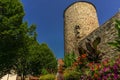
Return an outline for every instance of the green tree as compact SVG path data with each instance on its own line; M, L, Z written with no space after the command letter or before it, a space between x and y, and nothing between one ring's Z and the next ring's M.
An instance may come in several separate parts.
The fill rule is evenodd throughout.
M29 51L30 49L29 61L30 67L29 65L30 69L29 67L31 73L33 74L31 75L40 75L43 68L44 69L45 69L50 73L56 72L57 68L56 70L57 66L57 61L54 55L53 54L53 53L49 48L47 45L48 44L42 43L44 44L39 44L39 43L35 41L36 42L33 42L32 46L31 44Z
M32 41L34 41L34 39L29 37L26 37L24 42L24 46L23 47L19 49L18 56L16 60L16 63L14 65L14 70L15 70L17 74L21 76L22 80L24 80L24 77L29 74L30 74L30 73L29 69L30 71L29 66L30 66L29 61L30 52L29 51L29 46L30 46Z
M27 22L23 22L23 18L25 14L23 8L23 7L20 1L18 0L0 0L0 77L8 73L10 73L11 69L15 70L18 75L22 76L22 80L24 80L24 76L28 74L31 74L36 75L40 74L42 69L44 68L45 69L49 71L47 72L51 72L54 71L54 68L56 71L57 61L51 50L48 48L47 44L39 44L36 39L37 34L36 33L35 28L36 30L36 26L35 25L31 25L29 28Z
M51 73L56 71L57 67L57 60L53 53L50 49L46 43L42 43L41 46L41 53L43 57L40 59L42 59L42 63L44 63L40 66L44 66L42 67L47 69L49 70L47 71Z
M30 42L29 44L31 38L34 38L34 40L36 36L35 29L36 28L35 25L32 25L28 28L27 22L23 22L23 18L25 13L24 12L23 7L20 1L18 0L0 0L0 77L1 77L6 74L11 72L9 71L12 69L13 69L17 71L17 73L20 72L21 74L25 74L25 69L27 68L26 66L27 62L26 60L28 59L26 59L29 52L28 48L30 44ZM20 65L21 63L21 67Z
M24 14L23 7L19 1L20 0L0 0L0 76L5 75L3 74L9 73L16 61L15 61L17 58L18 54L17 54L19 50L24 44L23 45L24 39L24 37L27 32L27 28L26 23L23 23L22 21Z

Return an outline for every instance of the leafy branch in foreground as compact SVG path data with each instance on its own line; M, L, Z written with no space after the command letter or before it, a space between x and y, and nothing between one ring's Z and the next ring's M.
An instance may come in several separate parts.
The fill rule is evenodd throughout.
M118 33L116 34L118 35L116 40L112 42L108 42L108 44L116 48L117 48L118 51L120 51L120 20L115 20L115 27Z
M102 61L102 55L103 57L104 53L101 53L97 48L98 44L101 42L101 38L99 37L97 37L92 43L89 39L85 44L86 44L86 49L85 49L80 46L79 45L78 51L79 49L79 55L84 54L84 53L87 54L87 60L90 62L100 63L101 59Z

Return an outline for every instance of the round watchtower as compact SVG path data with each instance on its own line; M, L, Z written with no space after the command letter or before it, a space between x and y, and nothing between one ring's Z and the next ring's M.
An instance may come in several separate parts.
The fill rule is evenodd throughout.
M84 38L94 30L99 27L98 18L97 19L96 9L94 5L92 3L84 1L79 1L81 2L76 2L71 5L65 10L64 15L64 39L65 53L69 53L73 52L78 53L77 46L78 42Z

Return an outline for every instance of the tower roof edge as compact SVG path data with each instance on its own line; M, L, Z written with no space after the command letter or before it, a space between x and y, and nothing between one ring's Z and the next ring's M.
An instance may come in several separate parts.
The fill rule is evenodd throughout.
M95 7L96 13L97 11L96 6L92 3L88 1L77 1L75 2L74 2L67 7L64 11L63 16L64 18L65 12L66 12L68 8L77 3L82 3L80 2L87 3L93 5L94 9Z

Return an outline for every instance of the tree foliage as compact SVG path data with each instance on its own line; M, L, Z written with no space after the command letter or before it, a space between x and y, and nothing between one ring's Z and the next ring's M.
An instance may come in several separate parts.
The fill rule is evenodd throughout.
M34 44L30 46L31 50L30 48L30 55L29 59L30 63L30 68L31 66L30 71L31 71L33 75L41 74L42 69L46 69L49 73L55 72L57 67L57 61L51 50L48 48L47 44L44 43L40 44L36 42Z
M13 69L17 72L16 73L22 76L29 74L33 74L36 75L40 74L42 69L44 68L49 70L50 71L56 69L57 62L55 56L54 56L52 51L48 48L47 44L43 43L44 44L39 44L36 39L37 34L36 33L35 28L36 30L36 25L31 25L29 28L27 22L23 22L23 18L25 14L23 8L23 7L20 1L18 0L0 0L0 77L8 73L10 73L11 69Z
M9 72L15 63L17 58L18 54L15 54L19 52L20 48L24 46L24 40L26 39L24 39L27 33L27 27L26 23L23 23L22 21L24 14L23 7L19 1L20 0L0 0L0 45L1 43L0 48L0 75L5 74L7 72Z

